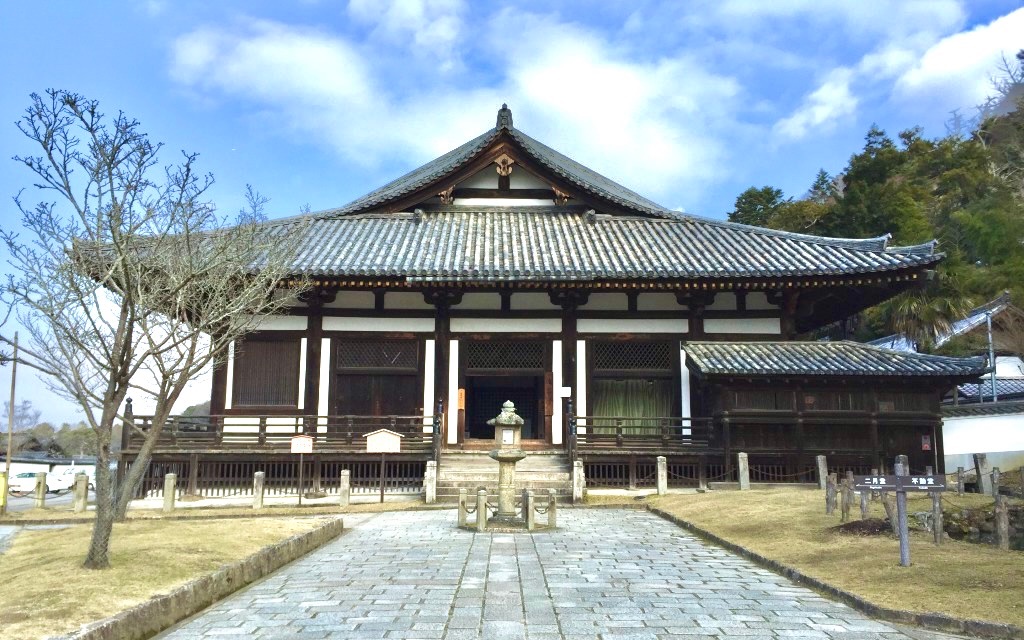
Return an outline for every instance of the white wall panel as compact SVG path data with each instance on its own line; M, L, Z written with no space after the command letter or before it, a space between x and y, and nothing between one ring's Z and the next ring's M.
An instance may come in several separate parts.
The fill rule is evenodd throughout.
M684 318L654 319L602 319L582 318L577 320L577 331L581 333L686 333L688 329L688 320Z
M450 318L450 331L456 333L561 333L561 319L557 318Z
M704 319L704 333L766 334L781 334L781 322L779 318L761 318L741 319Z
M564 401L560 395L559 391L562 385L563 373L563 365L562 340L552 340L552 388L553 399L551 424L552 434L552 444L557 445L562 444L563 424L563 405Z
M405 332L434 332L434 318L364 317L323 317L323 331L330 331Z

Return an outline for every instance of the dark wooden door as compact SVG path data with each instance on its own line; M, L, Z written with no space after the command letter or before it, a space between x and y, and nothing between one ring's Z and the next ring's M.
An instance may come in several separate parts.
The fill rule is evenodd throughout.
M353 415L374 416L397 415L415 415L419 413L421 401L419 397L417 379L416 375L378 374L338 374L336 381L336 405L334 411L334 415Z

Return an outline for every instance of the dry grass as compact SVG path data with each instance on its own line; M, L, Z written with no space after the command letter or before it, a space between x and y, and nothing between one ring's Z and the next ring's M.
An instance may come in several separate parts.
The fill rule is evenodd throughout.
M321 524L326 518L262 518L253 520L169 521L138 521L115 525L111 550L112 569L92 572L81 567L90 538L91 525L82 524L59 530L24 530L15 537L11 546L0 558L0 584L6 585L5 596L0 604L0 634L7 640L38 638L75 631L83 624L112 615L257 551L263 547Z
M251 507L243 506L224 507L212 506L178 508L171 515L176 519L231 517L263 517L308 516L405 510L423 507L421 499L405 501L390 501L383 503L367 503L355 504L342 508L337 505L281 506L266 506L260 511L254 511ZM16 524L20 522L45 520L54 521L92 519L96 512L75 513L70 505L59 506L8 513L0 518L0 524ZM131 509L128 514L131 520L163 519L167 516L159 509Z
M899 567L899 542L890 536L857 536L838 533L832 528L839 524L838 509L835 516L824 516L824 492L790 489L741 492L721 491L696 495L673 495L649 498L647 502L724 538L882 606L920 612L939 612L962 618L1024 625L1024 552L1003 552L992 547L951 540L936 548L927 532L911 533L911 568ZM973 494L960 497L950 493L946 505L979 506L992 503L990 498ZM912 497L907 508L911 512L931 510L929 497ZM871 517L884 517L883 507L878 500L871 504ZM855 504L852 516L859 519L859 507Z

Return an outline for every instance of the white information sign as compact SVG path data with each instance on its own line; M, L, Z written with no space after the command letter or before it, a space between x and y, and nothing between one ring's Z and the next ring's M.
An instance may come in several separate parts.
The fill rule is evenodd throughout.
M296 435L291 438L291 453L296 454L312 454L314 438L310 436L302 435Z
M365 435L366 441L366 449L368 453L399 453L401 449L401 439L405 436L387 429L381 429Z

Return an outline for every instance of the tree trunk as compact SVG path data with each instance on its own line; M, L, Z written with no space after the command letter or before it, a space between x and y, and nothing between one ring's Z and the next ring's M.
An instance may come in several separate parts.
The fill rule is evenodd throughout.
M113 496L113 485L110 469L110 429L105 436L100 435L100 444L97 457L95 490L96 494L96 516L89 548L83 566L88 569L105 569L110 567L109 554L109 546L114 521Z
M150 429L139 451L115 496L114 504L115 510L114 517L116 522L124 522L127 517L127 512L130 502L137 493L138 489L151 461L152 453L167 422L168 409L159 405L166 403L158 403L157 411L150 424ZM172 393L171 404L180 393ZM123 428L131 428L128 424Z

